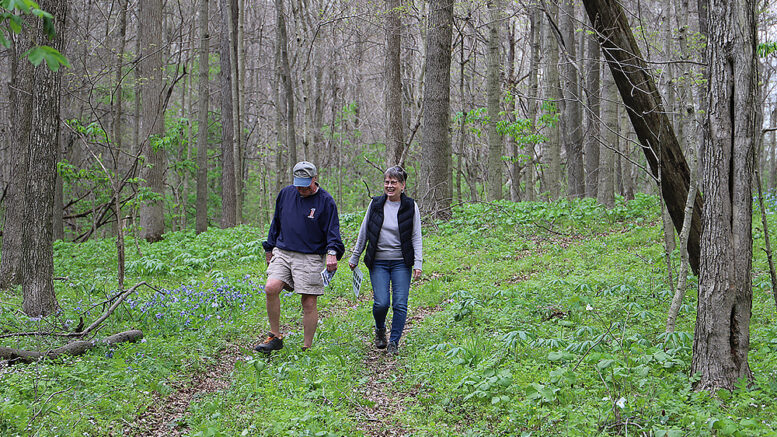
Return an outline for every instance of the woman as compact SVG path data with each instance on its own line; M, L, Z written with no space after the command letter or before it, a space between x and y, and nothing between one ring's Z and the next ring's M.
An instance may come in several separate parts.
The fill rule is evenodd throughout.
M374 295L373 314L375 321L375 346L380 349L386 348L387 353L394 354L398 352L399 341L406 321L408 297L412 270L412 278L417 279L421 276L422 266L422 243L420 213L415 201L404 194L407 174L400 166L393 166L384 173L384 194L372 199L360 228L358 238L349 263L351 270L355 269L366 244L365 264L369 270ZM385 320L391 301L393 312L390 336L387 343Z

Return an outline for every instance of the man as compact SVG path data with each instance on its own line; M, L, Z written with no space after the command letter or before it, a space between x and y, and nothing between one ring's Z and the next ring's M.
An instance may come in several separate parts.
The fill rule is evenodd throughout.
M277 196L275 210L267 240L263 244L266 254L268 280L265 285L266 305L271 330L264 341L256 346L255 350L266 353L283 348L283 337L280 331L280 292L285 289L294 290L301 295L304 333L303 351L311 347L318 320L317 297L325 292L321 272L325 269L333 273L337 268L337 262L345 251L341 240L337 208L331 195L320 187L317 181L317 169L311 162L302 161L295 165L293 171L293 184L282 189Z

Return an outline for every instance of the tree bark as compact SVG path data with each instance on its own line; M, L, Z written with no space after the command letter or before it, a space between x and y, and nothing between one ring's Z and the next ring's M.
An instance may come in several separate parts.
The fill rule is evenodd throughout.
M587 109L585 113L587 119L586 126L587 131L584 140L585 186L585 197L596 198L598 193L598 181L600 150L600 119L601 115L600 106L601 95L600 82L600 61L601 55L598 41L595 35L589 35L585 38L587 51L586 60L586 75Z
M530 23L530 54L528 102L528 117L531 122L531 133L536 134L537 130L538 99L539 99L538 87L540 63L540 38L542 34L542 22L538 6L533 5L529 7ZM536 182L535 170L536 156L536 142L527 142L527 155L529 156L526 166L526 201L532 201L536 200L535 188Z
M232 100L232 61L233 53L232 46L229 36L229 15L228 8L230 8L231 0L220 0L221 21L222 25L220 36L220 64L222 135L221 134L222 166L222 211L221 224L222 228L230 228L236 226L237 222L236 211L236 205L237 199L234 149L234 118L233 105L238 104Z
M286 147L289 153L287 166L289 175L293 166L297 161L297 149L295 119L295 104L288 51L288 41L285 16L283 5L283 0L275 0L277 27L277 36L279 51L279 64L281 81L285 95L286 108Z
M50 71L44 63L34 69L34 82L32 97L32 114L30 135L27 143L29 152L27 176L25 218L22 227L23 238L22 247L22 286L23 296L22 309L29 317L38 317L50 315L57 311L59 307L54 291L53 280L53 241L52 228L53 206L56 176L56 163L59 140L60 94L62 68L57 72ZM53 42L52 47L61 51L63 46L62 34L65 25L68 8L67 2L52 0L42 0L40 6L53 15L58 33ZM42 23L37 23L37 45L46 38Z
M422 146L421 179L421 204L425 212L438 219L447 219L451 217L451 199L452 195L451 170L451 143L448 130L450 118L450 79L451 45L453 21L453 0L429 0L429 18L426 39L427 51L424 94L424 120Z
M703 170L701 186L705 197L702 216L704 237L702 241L696 328L694 338L691 373L701 375L695 388L700 390L733 389L738 379L751 377L748 361L749 329L752 301L751 275L752 263L752 178L755 148L760 130L756 114L758 71L756 51L757 37L756 5L754 1L710 0L709 4L709 28L707 52L708 69L706 76L709 89L701 156Z
M559 14L559 28L562 32L564 56L560 65L562 94L562 113L561 131L567 162L567 195L571 198L582 198L585 194L582 118L581 111L581 98L578 92L579 88L578 69L574 66L577 61L575 33L576 28L574 3L570 0L561 0Z
M14 86L10 86L10 103L16 110L12 112L13 127L10 134L14 137L10 144L11 172L5 202L5 210L2 247L2 257L0 257L0 289L6 289L21 284L22 247L23 233L22 229L26 207L25 189L27 184L28 160L28 147L32 116L33 65L21 55L33 46L30 27L35 24L29 23L15 43L11 64L11 75Z
M404 146L402 106L401 51L401 2L397 0L387 0L386 5L388 9L386 16L385 28L386 36L386 54L384 64L386 87L385 102L387 119L386 128L386 144L388 152L388 159L387 166L402 165L402 159L404 152Z
M240 81L240 63L237 37L237 33L239 9L237 7L237 0L227 0L226 15L226 26L228 30L230 71L231 101L232 118L233 126L232 135L233 158L235 185L235 224L242 224L242 197L243 183L242 178L243 174L242 169L242 125L241 120L242 114L240 111L241 106Z
M501 16L501 5L499 0L487 0L489 20L488 29L487 78L487 106L488 118L487 129L489 146L488 151L488 165L487 169L488 181L488 201L501 200L503 196L502 177L504 147L502 135L497 130L500 114L501 85L500 76L500 53L499 55Z
M33 351L2 347L0 347L0 358L7 360L12 363L31 363L43 358L55 359L63 355L78 356L101 344L109 345L125 342L137 342L143 338L143 333L139 330L131 330L118 333L98 341L88 341L80 340L71 342L61 347L45 352Z
M164 232L164 209L165 179L167 163L165 150L158 146L156 141L164 136L164 91L163 76L164 60L163 56L165 52L162 47L162 0L146 0L140 3L139 35L140 47L140 59L138 67L141 77L145 82L141 89L141 104L143 108L140 120L140 130L143 140L143 152L145 163L141 170L141 177L144 181L144 185L159 198L155 199L146 199L140 206L140 215L141 237L150 242L160 241Z
M208 144L209 80L209 51L210 37L208 29L209 17L209 0L199 0L199 38L200 42L199 59L199 78L198 130L197 163L196 223L195 225L197 234L207 231L208 225L208 182L207 178L208 162L207 156Z
M671 125L662 106L660 96L643 60L623 10L619 4L603 0L584 0L584 5L598 35L604 56L608 63L630 118L641 144L652 173L654 177L662 176L661 186L662 194L676 229L681 230L684 213L684 207L689 185L690 172ZM689 254L692 267L695 273L699 271L699 249L701 230L700 214L702 203L700 195L696 200L689 238Z
M556 123L548 128L547 137L544 147L543 157L548 169L544 173L544 182L549 195L549 200L555 200L559 198L561 191L561 162L560 153L561 149L560 134L560 123ZM560 121L561 97L558 62L559 58L559 46L553 30L554 23L549 23L545 28L545 38L547 58L546 64L547 74L547 79L545 83L545 91L546 99L552 106ZM556 2L548 2L548 20L554 20L558 13Z
M602 90L605 97L602 106L602 113L605 127L603 137L604 146L600 149L599 162L598 180L597 201L609 208L614 207L614 177L615 153L618 149L619 138L618 133L618 91L609 71L602 71L603 83Z

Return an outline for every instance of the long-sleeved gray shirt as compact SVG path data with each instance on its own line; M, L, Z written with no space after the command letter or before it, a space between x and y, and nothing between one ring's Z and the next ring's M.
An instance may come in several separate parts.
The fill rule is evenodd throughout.
M397 216L401 201L391 201L387 199L384 205L384 220L380 232L375 255L375 260L403 260L401 248ZM420 212L417 204L414 204L415 212L413 222L412 244L414 252L414 270L422 270L423 259L422 254L422 242ZM358 265L359 259L367 244L367 225L370 213L371 201L360 228L357 241L348 264Z

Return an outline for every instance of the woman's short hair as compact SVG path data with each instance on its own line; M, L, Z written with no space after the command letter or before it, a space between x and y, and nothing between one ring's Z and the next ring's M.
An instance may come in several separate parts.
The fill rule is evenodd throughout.
M405 183L407 178L407 174L405 170L400 166L394 166L387 169L384 174L385 177L397 179L396 180L401 183Z

